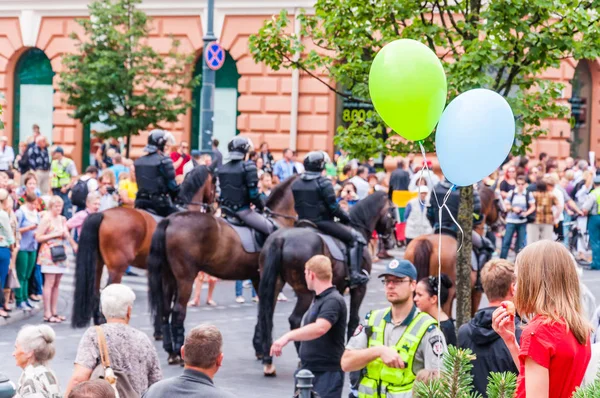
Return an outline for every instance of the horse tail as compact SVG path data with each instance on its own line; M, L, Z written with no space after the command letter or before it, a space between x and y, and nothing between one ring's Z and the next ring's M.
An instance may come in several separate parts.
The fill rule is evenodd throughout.
M417 270L417 279L419 280L428 276L430 272L430 261L431 255L433 251L433 245L428 239L424 238L416 240L415 244L414 255L414 264Z
M99 229L104 217L103 212L97 212L89 215L84 222L79 239L76 261L75 287L72 320L71 323L73 328L82 328L88 325L97 304L97 296L98 292L94 292L96 277L97 266L102 260L99 248Z
M263 363L271 363L272 359L270 356L270 347L272 338L273 316L276 297L275 292L278 277L281 275L281 266L283 262L283 246L285 241L283 237L276 237L272 240L268 241L266 247L261 256L264 260L264 264L259 286L259 310L258 319L263 338Z
M166 253L166 231L169 225L169 219L165 217L157 226L152 238L150 250L147 263L149 290L149 300L151 316L153 321L163 313L164 298L163 283L174 284L174 277L170 268Z

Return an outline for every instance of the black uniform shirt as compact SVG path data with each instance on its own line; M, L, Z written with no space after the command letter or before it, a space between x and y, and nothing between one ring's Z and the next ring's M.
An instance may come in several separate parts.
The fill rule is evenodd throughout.
M314 372L337 371L341 370L340 362L345 348L345 336L347 316L347 310L345 302L342 296L335 287L330 287L320 294L315 296L314 302L305 316L303 325L314 323L318 318L322 318L331 323L332 327L326 334L314 340L301 342L299 355L302 363L302 367L310 370Z

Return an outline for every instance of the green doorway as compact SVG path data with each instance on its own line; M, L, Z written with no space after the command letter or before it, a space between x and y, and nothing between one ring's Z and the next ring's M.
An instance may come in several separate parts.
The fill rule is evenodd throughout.
M237 127L237 117L239 113L237 110L237 101L239 96L238 87L238 81L240 76L237 70L236 63L230 55L226 52L226 58L222 68L216 71L215 92L214 96L213 137L219 140L219 149L222 153L226 153L227 143L236 135L240 133ZM201 90L201 84L194 89L193 96L191 143L191 149L199 149L200 124L201 106L200 100ZM202 74L203 57L201 53L195 65L194 77Z
M14 103L13 126L13 146L17 151L19 142L25 141L32 133L32 125L37 124L40 128L40 132L52 143L53 115L53 96L54 92L52 84L54 74L50 61L43 51L36 48L32 48L21 55L16 66L14 78Z

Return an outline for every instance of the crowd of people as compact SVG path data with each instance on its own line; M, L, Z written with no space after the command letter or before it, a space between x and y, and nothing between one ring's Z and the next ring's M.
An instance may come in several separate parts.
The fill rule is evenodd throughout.
M282 336L273 343L271 354L278 357L289 342L300 342L300 367L314 373L314 390L322 397L341 397L346 372L350 373L352 396L371 397L383 390L396 397L411 398L415 380L436 379L448 344L471 349L476 355L473 371L475 389L485 397L490 372L511 371L519 375L517 397L531 396L540 385L548 386L541 396L569 397L598 359L592 357L591 343L595 332L579 299L582 295L577 264L569 250L581 261L587 260L593 269L600 269L600 189L600 179L587 161L568 158L562 164L542 154L537 158L509 157L499 170L480 183L493 191L506 223L505 229L484 236L499 247L476 267L490 306L478 310L471 322L456 330L452 315L441 310L449 299L453 284L446 274L418 279L416 268L410 261L392 258L381 243L372 249L372 259L391 259L380 277L389 307L371 310L346 343L346 304L332 283L332 264L326 256L314 256L305 265L306 286L316 294L303 326ZM0 139L0 257L1 317L10 317L12 301L19 310L29 311L43 298L44 322L59 323L65 320L57 305L61 277L72 263L82 225L89 214L119 206L132 207L136 200L137 188L134 162L121 156L119 142L111 138L98 149L95 162L82 176L61 147L49 147L44 137L34 127L34 135L14 156L5 139ZM274 186L294 175L315 172L312 167L318 163L319 178L330 180L336 206L346 212L373 192L384 191L391 197L398 191L410 193L398 220L405 223L404 243L433 232L438 226L436 193L450 191L452 185L431 171L432 163L410 156L400 161L392 172L376 171L374 159L361 162L337 151L331 161L323 152L309 154L316 158L300 163L294 150L285 149L277 162L265 142L255 151L241 139L230 153L230 162L224 164L217 139L213 141L213 157L191 151L187 142L166 144L163 154L172 160L177 185L197 163L219 170L221 196L229 199L227 175L237 173L235 160L249 161L259 177L251 200L264 205ZM101 309L108 323L87 330L80 342L72 377L64 392L64 396L83 396L81 391L103 391L107 398L117 388L123 396L162 396L173 391L182 396L196 396L200 390L218 398L232 395L217 388L211 380L223 363L221 334L214 326L199 326L188 333L182 352L186 368L181 376L163 381L156 351L147 336L129 325L136 295L126 285L114 284L102 290ZM23 327L16 340L15 359L24 372L18 384L21 395L42 390L50 397L63 396L48 363L54 355L54 332L45 325ZM201 285L208 281L207 305L217 305L212 297L217 279L201 273L197 277L191 306L201 305ZM236 281L235 301L243 304L243 287L252 287L249 281ZM255 222L249 210L233 206L240 218ZM117 381L106 370L107 357ZM507 261L511 249L517 256L514 262ZM314 179L308 178L301 183L308 187ZM588 256L588 235L593 257ZM457 206L448 206L448 212L457 211ZM477 197L475 213L481 212Z

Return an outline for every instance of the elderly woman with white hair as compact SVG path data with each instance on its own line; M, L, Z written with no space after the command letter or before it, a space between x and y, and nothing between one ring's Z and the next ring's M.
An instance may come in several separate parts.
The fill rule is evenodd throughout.
M15 344L15 349L13 353L17 366L21 367L23 371L18 383L16 398L21 398L32 397L39 398L62 398L57 378L53 371L47 367L48 362L54 357L55 353L54 341L56 336L54 330L50 327L46 325L29 325L22 328L18 333Z
M152 343L146 334L129 326L136 294L127 286L122 284L111 284L102 291L100 299L101 311L108 322L98 327L90 327L85 333L80 342L76 356L74 370L65 395L67 396L73 387L82 382L90 380L94 371L101 363L100 353L98 345L98 337L99 333L104 335L111 367L118 377L127 379L132 389L140 396L153 384L162 378L158 355ZM117 381L117 390L120 385Z

